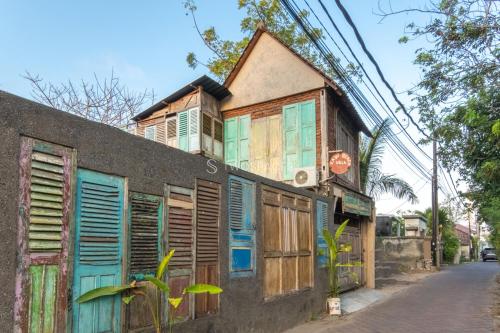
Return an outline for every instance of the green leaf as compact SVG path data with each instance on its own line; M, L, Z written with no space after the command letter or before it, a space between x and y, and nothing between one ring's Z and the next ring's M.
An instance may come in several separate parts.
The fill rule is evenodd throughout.
M343 232L349 221L348 219L342 223L336 231L334 237L335 241L338 241L340 238Z
M217 294L222 293L222 289L216 286L208 284L195 284L185 288L183 292L184 294L186 293L197 294L202 293Z
M132 295L123 297L122 298L123 303L127 304L127 305L134 299L136 295Z
M158 279L162 279L163 276L169 262L173 255L174 255L175 249L172 249L163 259L157 269L156 278Z
M117 295L127 290L136 288L135 283L134 284L119 286L109 286L97 288L87 292L79 297L76 301L80 304L99 298L107 296L112 296Z
M147 274L144 278L148 281L152 283L160 289L166 293L170 292L170 290L168 286L162 281L155 277L148 275Z
M363 266L362 262L355 262L346 264L337 263L336 266L339 267L361 267Z
M171 304L174 309L177 309L181 303L183 299L182 297L177 297L179 298L168 298L168 302Z
M341 244L339 249L338 252L351 252L352 250L352 245L349 243L345 243L347 244Z

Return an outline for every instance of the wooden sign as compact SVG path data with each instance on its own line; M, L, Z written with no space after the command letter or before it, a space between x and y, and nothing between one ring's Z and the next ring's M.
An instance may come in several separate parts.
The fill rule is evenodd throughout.
M335 152L331 157L329 162L329 166L331 171L336 174L342 174L346 173L351 165L351 158L347 153L341 152Z

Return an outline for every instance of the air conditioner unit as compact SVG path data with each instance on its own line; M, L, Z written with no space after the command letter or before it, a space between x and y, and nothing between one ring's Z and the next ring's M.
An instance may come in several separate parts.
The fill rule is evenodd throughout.
M313 187L318 185L318 178L317 171L315 167L305 167L301 168L295 168L293 174L294 176L293 181L293 185L297 187Z

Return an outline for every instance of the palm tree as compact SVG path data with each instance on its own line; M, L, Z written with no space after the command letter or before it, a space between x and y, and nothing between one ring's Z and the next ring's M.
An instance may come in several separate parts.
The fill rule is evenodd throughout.
M375 127L372 131L372 138L365 138L361 141L360 150L360 178L361 188L364 193L375 199L379 198L382 193L389 193L399 199L404 199L416 204L419 201L411 186L405 181L397 177L393 174L385 174L381 171L383 155L387 138L389 134L391 123L389 119L385 119L380 125Z

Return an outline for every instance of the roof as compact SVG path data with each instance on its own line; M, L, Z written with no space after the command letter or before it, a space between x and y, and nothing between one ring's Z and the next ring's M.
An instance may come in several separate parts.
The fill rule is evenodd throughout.
M267 30L263 25L259 25L257 29L235 65L225 80L224 84L228 89L242 67L263 33L266 33L286 48L300 60L310 67L324 78L326 84L333 89L352 116L359 129L365 134L370 137L372 136L370 131L361 118L347 95L340 86L339 86L326 74L290 47L283 42L275 35Z
M147 117L153 113L165 107L169 103L171 103L175 101L189 93L193 92L201 86L203 90L216 98L220 100L230 95L230 93L227 88L211 78L205 75L204 75L186 85L160 101L142 112L133 117L132 120L138 121Z
M403 215L402 217L405 219L420 219L426 221L428 220L424 217L424 216L416 214L412 214L408 215Z
M454 226L456 230L463 232L467 234L469 234L469 228L463 225L459 224L455 224L455 226Z

